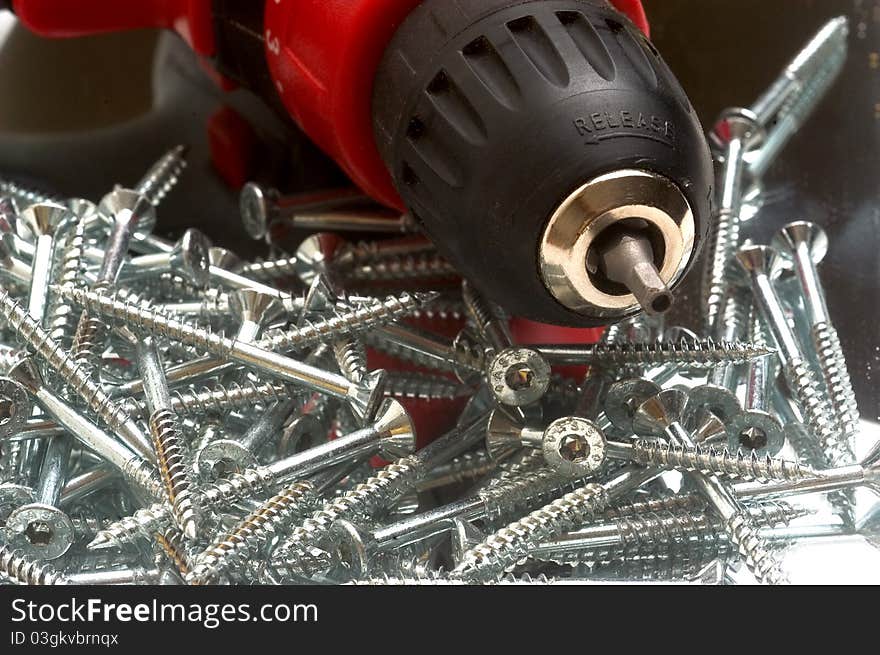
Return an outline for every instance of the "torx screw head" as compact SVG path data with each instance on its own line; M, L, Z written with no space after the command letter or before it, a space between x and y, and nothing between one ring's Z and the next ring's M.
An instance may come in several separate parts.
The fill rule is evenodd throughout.
M198 451L195 458L194 467L200 477L209 480L214 480L227 477L231 474L238 473L246 469L256 467L258 463L253 453L240 443L230 439L223 439L209 442Z
M67 514L55 507L43 504L33 503L18 508L9 515L6 525L7 539L16 547L21 548L31 556L43 560L57 559L65 554L73 543L75 531L73 524Z
M679 423L684 414L688 399L688 395L685 391L678 389L667 389L643 402L635 412L633 420L633 430L636 434L652 436L663 436L665 429L674 423Z
M497 353L490 363L487 372L489 384L498 402L505 405L518 407L532 404L542 398L550 384L551 370L549 364L537 351L526 348L508 348Z
M563 417L550 424L544 432L542 450L546 464L564 476L583 476L592 474L600 470L606 460L605 446L606 442L604 434L593 422L581 417Z
M768 412L756 410L746 410L731 419L727 424L727 431L729 436L728 446L730 450L734 451L739 449L756 451L760 455L766 455L775 456L780 452L785 442L785 435L781 422Z
M634 378L616 382L609 387L604 406L606 415L615 427L629 434L633 433L633 419L636 411L643 402L661 392L661 386L642 378Z
M255 182L249 182L242 188L239 198L239 207L243 225L249 236L256 240L262 239L266 236L271 210L271 192L265 190Z

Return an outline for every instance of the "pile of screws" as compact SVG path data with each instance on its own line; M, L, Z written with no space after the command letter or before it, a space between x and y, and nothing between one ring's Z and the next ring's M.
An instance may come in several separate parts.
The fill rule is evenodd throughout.
M251 232L262 238L274 222L353 231L397 231L399 235L358 243L327 232L311 235L293 255L246 263L192 229L174 243L152 234L156 213L184 167L184 149L170 150L133 189L115 188L100 203L48 197L9 181L0 182L0 266L5 277L0 299L0 445L0 581L13 584L282 584L312 583L435 584L620 580L726 581L745 571L763 583L785 582L780 549L800 538L853 532L853 488L880 488L879 447L857 464L851 448L859 418L841 349L824 302L816 266L827 246L820 228L800 221L783 227L773 247L738 243L745 193L816 104L843 64L847 22L832 20L752 110L728 110L715 133L724 170L717 230L710 242L704 298L709 339L645 316L608 328L597 344L519 344L505 315L454 272L407 216L390 222L331 203L316 210L249 184L242 196L242 215ZM818 525L800 497L826 492L836 520Z

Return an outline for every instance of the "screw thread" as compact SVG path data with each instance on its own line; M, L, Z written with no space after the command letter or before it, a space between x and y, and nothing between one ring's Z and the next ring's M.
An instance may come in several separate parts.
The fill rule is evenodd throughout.
M398 398L428 400L452 400L463 397L473 391L470 387L456 382L447 378L420 373L394 372L388 375L384 392L386 396Z
M260 281L268 281L285 277L294 277L298 275L297 267L298 263L298 258L294 256L272 260L260 260L245 264L239 269L239 273L243 276Z
M180 175L187 165L185 158L186 150L184 146L178 145L157 160L135 187L135 191L145 196L156 207L177 183Z
M831 324L824 322L813 326L811 334L816 353L830 399L837 413L839 420L845 429L847 436L857 434L859 429L859 413L851 380L846 364L837 332Z
M0 544L0 572L16 583L27 585L51 585L66 584L66 579L54 567L39 560L33 558L21 550L12 548L9 544Z
M496 579L504 570L525 556L539 543L577 525L605 509L611 500L602 485L591 483L560 498L499 530L465 553L454 573L468 580Z
M740 513L734 516L727 524L727 533L732 543L736 546L743 557L747 566L759 582L774 585L790 583L787 577L782 570L769 544L758 533L755 524L747 514Z
M145 460L135 457L126 461L121 471L123 476L130 484L143 491L152 499L165 499L165 488L160 474L158 470Z
M175 415L169 409L160 409L153 413L149 420L150 431L157 457L160 474L167 494L172 506L172 514L185 535L193 540L197 533L197 511L194 501L190 476L190 470L186 463L181 434L178 429Z
M357 384L363 381L367 374L367 360L366 351L363 344L360 340L353 338L341 338L334 341L333 346L333 350L335 358L340 370L345 377L352 382Z
M710 327L715 324L724 302L729 279L729 269L737 248L740 242L740 217L738 213L723 211L718 213L710 228L710 234L706 242L707 251L704 255L705 266L701 285L706 325Z
M240 522L227 534L218 539L201 554L187 577L188 582L198 584L208 584L215 582L229 570L240 565L245 558L255 555L282 529L302 514L305 508L313 505L316 500L314 486L308 482L298 482L287 487L254 510Z
M174 566L183 577L187 576L191 569L190 560L185 543L183 534L177 529L173 527L169 527L155 534L155 540L166 557Z
M773 480L792 481L815 476L815 471L810 467L780 458L768 456L760 457L753 451L747 452L739 451L732 453L726 449L719 450L699 445L688 447L658 442L639 440L633 444L633 461L646 466L668 469L678 469L765 482Z
M108 335L107 325L99 316L94 316L87 311L83 311L78 322L73 340L72 349L74 359L79 364L92 370L93 374L97 375L97 365L103 352ZM92 288L96 293L105 294L111 289L111 284L107 282L98 282Z
M619 501L605 511L603 515L605 519L613 519L653 512L657 513L666 511L679 512L702 511L707 507L706 499L698 494L691 493L678 495L665 494L659 497L619 503Z
M259 341L257 345L267 350L284 351L303 348L319 343L336 336L365 330L394 321L410 313L416 307L429 302L436 297L436 293L416 293L412 294L404 292L398 296L389 296L382 300L375 300L331 316L313 320L306 319L301 327L288 331L274 331Z
M339 248L334 254L333 262L336 267L347 269L364 266L392 258L399 258L435 252L436 247L431 241L421 238L415 240L411 237L405 237L401 239L393 239L362 241L355 243L348 243Z
M118 299L116 295L107 296L88 290L67 287L60 290L62 295L82 306L87 310L95 312L133 328L168 338L219 357L227 357L234 346L234 340L213 332L209 329L197 327L139 306L129 301Z
M275 402L288 399L290 395L289 387L281 383L271 382L262 382L246 379L240 382L234 381L226 385L218 384L210 387L177 389L171 391L171 410L179 416L197 417L214 413L223 414L232 410L253 406L257 402L266 401ZM146 416L148 412L146 401L133 398L125 400L125 406L130 415L137 418Z
M57 280L59 286L76 285L83 270L83 262L85 221L80 220L73 231L69 233L63 247ZM71 348L74 331L76 327L77 314L72 306L53 295L52 301L47 314L48 335L66 350Z
M145 538L150 540L153 534L166 528L171 523L171 510L166 504L156 503L148 507L137 510L131 515L120 519L101 531L89 545L89 549L100 549L114 547L121 548ZM214 509L236 499L267 495L275 478L264 468L248 469L212 483L202 485L199 490L199 507L206 510ZM159 480L160 489L163 481Z
M64 199L33 187L16 182L12 180L4 179L0 179L0 195L11 196L20 204L24 206L47 203L56 204L64 204Z
M510 517L536 507L545 505L563 493L573 490L585 482L581 479L572 479L561 476L554 470L547 467L533 471L527 471L515 477L502 480L496 484L480 491L479 495L484 504L487 520L493 523L510 520Z
M599 343L592 347L595 360L603 364L628 365L658 365L668 363L686 364L691 367L703 366L708 367L723 363L746 363L754 359L770 355L773 351L750 343L708 339L688 339L684 338L677 342L627 343Z
M7 292L3 290L0 294L0 314L5 322L9 324L72 390L84 400L88 406L102 421L113 429L119 431L130 419L122 404L114 402L91 377L85 367L78 363L34 320L26 312Z
M441 466L436 467L429 472L417 486L419 493L440 487L474 481L490 473L496 469L497 463L484 448L461 455Z
M456 277L460 274L445 258L435 253L424 253L416 255L396 256L355 267L345 272L346 281L352 283L366 282L371 284L378 282L420 280L430 280Z
M465 310L463 304L457 300L446 297L442 297L438 300L433 301L430 305L419 307L412 313L412 317L416 319L420 319L446 321L461 321L465 319Z
M785 377L803 412L806 426L817 439L830 462L836 466L846 465L855 461L855 456L848 442L843 436L842 431L835 417L828 411L823 394L809 365L804 360L796 359L788 362L784 368Z
M456 339L451 343L443 345L449 348L447 356L441 359L418 351L418 349L410 348L388 339L379 334L368 333L363 336L367 344L382 352L392 356L400 360L435 370L454 373L460 371L474 373L482 373L484 366L485 354L481 346L467 339Z
M604 525L594 525L598 528L606 527L616 531L617 544L592 547L586 539L583 547L576 550L558 548L551 544L540 546L529 555L533 559L561 564L571 564L626 559L634 556L654 558L680 556L685 552L692 555L698 551L705 557L715 557L729 550L729 543L722 520L704 507L690 510L674 509L656 511L652 510L610 520ZM793 520L807 514L806 510L795 508L786 503L771 501L747 508L749 515L756 527L772 527L782 524L787 525Z
M424 463L416 456L408 456L389 464L365 481L341 496L331 499L293 530L288 538L281 544L273 555L273 560L278 565L309 574L318 573L327 561L323 558L315 559L309 554L329 536L334 523L341 519L351 519L370 515L383 507L388 507L398 498L412 488L424 471Z

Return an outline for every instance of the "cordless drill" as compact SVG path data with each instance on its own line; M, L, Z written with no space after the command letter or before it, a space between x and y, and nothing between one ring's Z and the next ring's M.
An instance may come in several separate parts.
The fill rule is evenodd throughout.
M673 291L693 264L710 224L713 176L712 163L701 125L684 91L647 37L648 26L639 0L259 0L14 0L6 2L28 28L45 36L68 36L152 26L174 29L226 80L248 88L293 121L346 172L353 182L376 201L411 214L444 254L480 291L514 315L549 323L577 326L605 325L639 312L663 313L672 305Z

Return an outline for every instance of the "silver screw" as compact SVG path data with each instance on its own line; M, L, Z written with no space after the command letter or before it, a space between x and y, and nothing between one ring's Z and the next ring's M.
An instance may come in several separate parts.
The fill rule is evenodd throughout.
M829 395L837 413L838 418L848 437L852 437L859 430L859 413L841 345L827 308L824 289L815 264L827 249L827 238L824 232L818 225L804 221L797 221L783 226L774 242L791 260L797 273L810 327L810 337Z
M730 541L736 545L743 556L749 569L761 583L780 584L788 581L767 543L758 535L757 528L731 490L715 476L691 472L690 477L721 517ZM635 429L637 433L667 437L673 446L694 446L690 433L681 426L679 421L687 401L687 394L676 390L667 390L648 400L640 406L635 415Z

